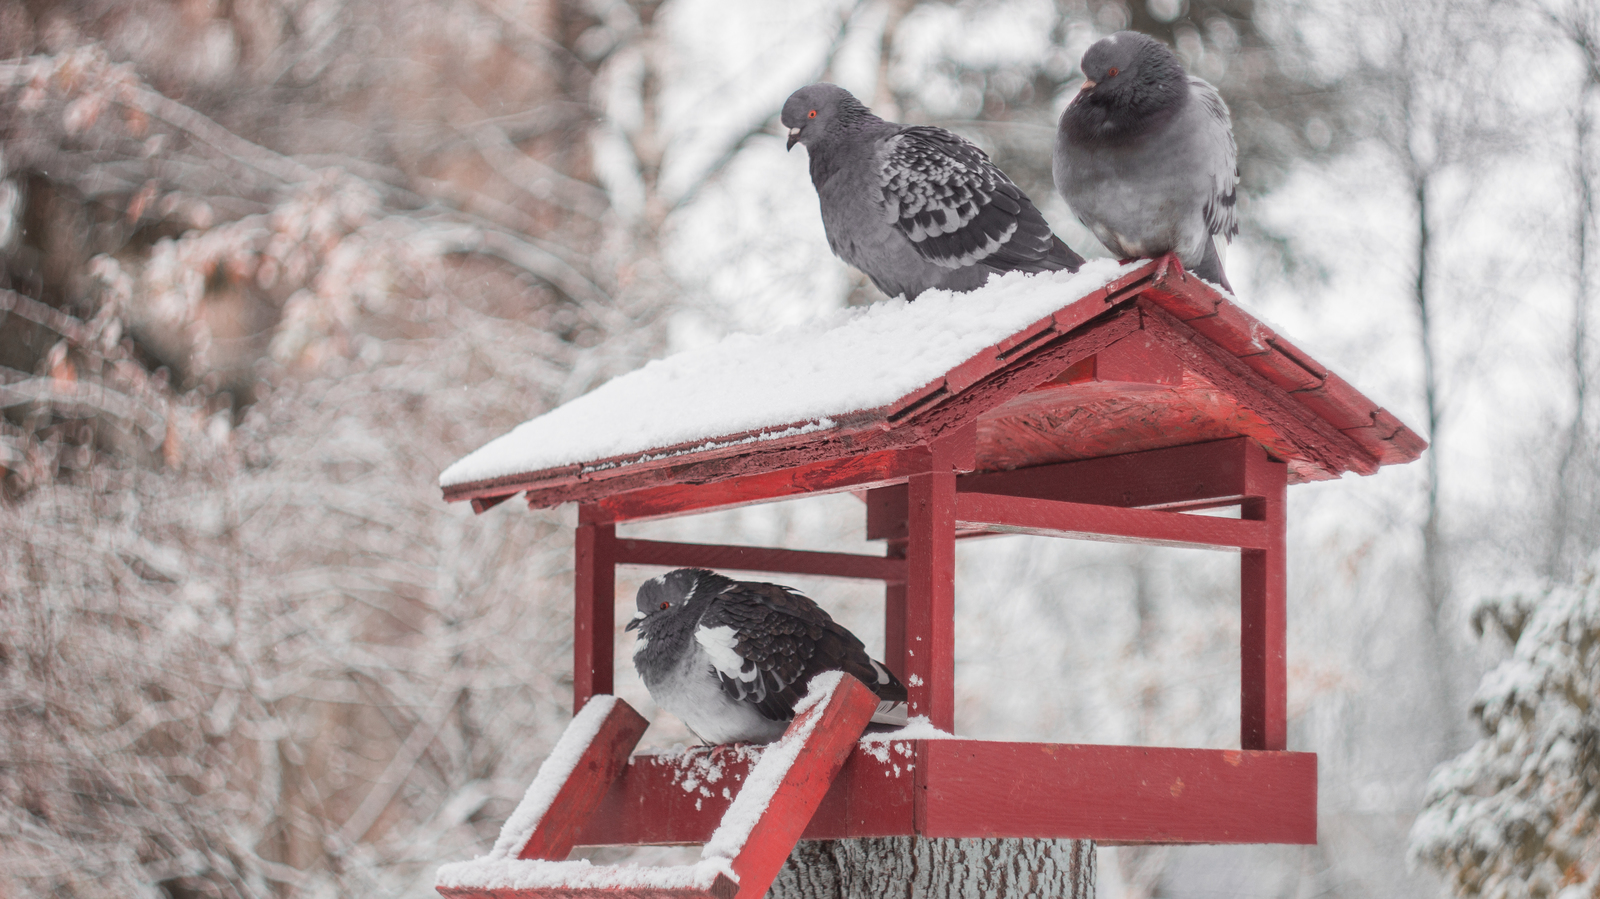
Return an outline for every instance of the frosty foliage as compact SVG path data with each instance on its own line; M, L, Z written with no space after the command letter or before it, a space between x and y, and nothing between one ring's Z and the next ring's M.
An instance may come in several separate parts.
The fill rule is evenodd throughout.
M1600 882L1600 670L1600 586L1593 565L1575 581L1482 602L1473 616L1480 632L1491 627L1514 643L1512 655L1485 675L1473 700L1473 713L1485 733L1468 751L1440 766L1430 779L1425 804L1411 831L1411 852L1445 874L1457 895L1507 898L1593 895Z

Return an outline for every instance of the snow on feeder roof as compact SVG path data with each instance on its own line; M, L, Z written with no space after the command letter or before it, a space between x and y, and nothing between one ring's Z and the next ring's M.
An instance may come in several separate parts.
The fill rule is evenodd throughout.
M1400 422L1226 297L1179 271L1164 272L1152 261L1124 264L1099 259L1077 273L1009 274L970 294L931 291L914 303L895 301L849 310L765 335L734 334L716 345L655 361L514 429L447 468L439 480L447 500L473 500L480 510L523 490L536 508L669 483L686 483L790 467L799 459L841 458L920 443L931 431L977 422L975 471L999 471L1244 435L1289 464L1291 483L1330 478L1415 459L1426 444ZM1090 355L1060 351L1075 338L1097 344ZM1121 315L1120 327L1101 327Z

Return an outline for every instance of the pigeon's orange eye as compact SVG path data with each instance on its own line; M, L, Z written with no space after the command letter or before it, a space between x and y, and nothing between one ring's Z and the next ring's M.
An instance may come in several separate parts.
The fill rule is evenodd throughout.
M817 114L817 110L811 110L808 114L808 118L814 119Z
M1114 77L1118 75L1119 71L1118 67L1111 67L1108 71L1108 78Z
M669 600L661 602L659 607L661 610L665 610L669 608L671 604Z

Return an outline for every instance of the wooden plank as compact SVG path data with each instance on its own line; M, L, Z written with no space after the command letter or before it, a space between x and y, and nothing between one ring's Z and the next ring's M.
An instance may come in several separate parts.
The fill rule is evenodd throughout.
M924 835L960 837L1020 836L1093 839L1100 842L1185 843L1313 842L1315 838L1316 755L1307 753L950 740L901 742L871 752L857 748L849 757L803 833L804 840L906 835L914 832L913 799L924 795ZM740 747L715 747L676 756L637 756L581 834L578 845L695 843L707 841L730 802L722 792L736 793L751 764ZM967 751L989 769L977 776L952 769L947 753ZM1002 833L1014 804L1035 832ZM715 768L719 780L707 783L704 775ZM1176 797L1170 792L1180 778L1185 785ZM918 751L924 751L920 765L910 767Z
M956 500L956 520L961 526L982 527L1007 532L1171 546L1267 549L1269 538L1263 522L1161 511L1155 511L975 493L960 493Z
M745 746L696 747L673 755L642 755L634 757L579 836L579 845L617 845L702 843L709 839L748 774L758 751ZM851 752L803 834L804 840L902 835L911 833L912 775L908 756L886 753L883 761L871 752Z
M1101 843L1268 843L1313 844L1317 841L1317 756L1307 753L943 740L923 742L918 748L927 783L924 837L1020 837L1092 839Z
M1144 326L1154 338L1181 360L1185 367L1235 399L1241 406L1265 421L1302 456L1328 472L1354 471L1362 475L1376 472L1378 463L1361 445L1330 425L1313 411L1235 357L1151 303L1145 310Z
M1251 447L1247 457L1247 489L1251 496L1241 507L1244 518L1262 523L1268 536L1268 545L1241 553L1241 746L1246 749L1286 750L1287 730L1286 600L1286 505L1287 465L1269 459L1259 448Z
M447 899L733 899L737 894L737 884L723 875L719 875L708 889L649 887L583 888L579 887L548 887L524 889L482 889L451 887L440 887L436 890Z
M814 495L879 486L904 480L912 472L926 469L928 451L920 447L904 447L847 458L822 460L780 470L747 474L711 483L670 484L603 497L595 503L600 515L610 521L643 521L690 512L739 506L803 495Z
M780 742L803 738L802 745L731 862L738 879L738 899L761 899L792 851L877 708L878 699L863 683L847 675L841 675L839 683L826 697L796 717ZM745 787L751 789L763 776L762 766L780 762L769 747ZM718 834L714 834L705 851L712 852L718 847ZM741 812L737 798L729 815Z
M564 860L577 842L578 836L628 764L629 756L649 725L648 721L624 701L617 699L599 728L516 857L520 859Z
M913 475L908 482L908 538L906 544L907 579L904 626L905 654L903 671L899 672L908 689L908 714L927 716L938 729L953 731L954 701L954 607L956 476L949 468Z
M612 693L614 672L615 524L594 523L594 508L586 506L579 509L580 524L576 527L574 542L574 647L573 714L577 713L593 695Z
M998 472L965 474L957 477L958 492L1018 496L1098 505L1152 509L1194 509L1236 504L1244 497L1245 437ZM874 539L869 517L868 539Z
M693 567L754 572L809 575L903 582L906 577L904 559L870 555L729 545L699 544L620 538L615 541L615 560L617 564L656 565L670 567Z

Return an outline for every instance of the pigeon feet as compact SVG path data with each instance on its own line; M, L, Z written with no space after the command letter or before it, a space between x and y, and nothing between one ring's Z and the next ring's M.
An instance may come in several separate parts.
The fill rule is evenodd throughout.
M1166 253L1159 257L1158 264L1153 276L1153 280L1160 282L1166 278L1176 258L1174 253ZM1177 266L1180 278L1187 281L1187 276L1183 269L1180 261Z

